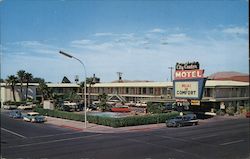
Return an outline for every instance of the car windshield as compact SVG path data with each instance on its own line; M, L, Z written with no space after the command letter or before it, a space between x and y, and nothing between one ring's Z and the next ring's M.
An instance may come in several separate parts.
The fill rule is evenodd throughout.
M39 114L33 113L35 114L31 113L33 114L28 114L28 116L39 116Z
M182 119L182 117L178 116L180 117L176 117L175 119Z

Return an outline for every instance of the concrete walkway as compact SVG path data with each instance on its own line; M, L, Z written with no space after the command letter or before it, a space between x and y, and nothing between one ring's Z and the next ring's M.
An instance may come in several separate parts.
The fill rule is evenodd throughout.
M84 126L84 122L69 120L58 118L50 117L46 116L47 120L48 121L44 123L46 124L50 124L65 128L71 129L77 131L91 132L100 133L122 133L126 132L143 131L149 131L154 129L161 128L165 127L165 123L156 124L142 125L136 126L132 126L116 128L111 127L107 126L99 125L91 123L87 123L87 127L85 130Z
M111 127L107 126L99 125L91 123L87 123L87 127L85 130L84 126L84 122L70 120L58 118L51 117L47 117L46 116L47 120L46 124L50 124L65 128L71 129L71 130L88 132L99 133L121 133L130 132L145 131L149 131L161 128L165 128L166 127L165 123L156 124L142 125L136 126L132 126L116 128ZM238 119L241 118L246 118L242 115L237 115L239 116L216 116L212 118L203 120L199 120L199 124L203 124L221 121Z

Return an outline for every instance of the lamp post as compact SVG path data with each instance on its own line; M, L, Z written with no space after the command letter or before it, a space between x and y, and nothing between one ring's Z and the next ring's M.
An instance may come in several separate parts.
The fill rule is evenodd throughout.
M87 122L86 107L87 103L86 96L86 83L87 85L86 81L87 75L85 66L83 62L79 59L69 54L62 51L59 51L59 53L69 58L71 58L75 59L81 63L84 69L85 75L84 91L84 109L85 115L84 113L85 117L85 121L84 119L85 123L84 128L87 128Z

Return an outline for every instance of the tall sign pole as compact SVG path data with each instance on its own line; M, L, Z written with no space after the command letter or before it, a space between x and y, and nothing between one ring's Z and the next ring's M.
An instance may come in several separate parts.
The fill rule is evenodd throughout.
M172 66L167 68L170 69L170 77L172 83L173 80L172 76L173 72L172 74L173 67Z

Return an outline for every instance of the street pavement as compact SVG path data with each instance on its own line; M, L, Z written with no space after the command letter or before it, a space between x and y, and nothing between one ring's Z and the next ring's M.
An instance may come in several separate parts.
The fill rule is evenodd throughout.
M191 159L219 159L224 158L229 159L242 158L250 158L250 145L249 140L250 132L249 119L242 117L217 117L210 119L200 121L199 126L192 126L177 128L166 128L164 124L158 124L121 128L112 128L104 126L98 126L94 124L88 124L87 130L83 128L83 122L78 122L54 118L48 118L48 122L43 124L25 122L17 119L11 119L3 112L1 112L1 150L2 158L15 158L38 159L42 158L55 159L59 158L72 159L107 159L125 159L129 158L138 159L180 159L184 158Z

